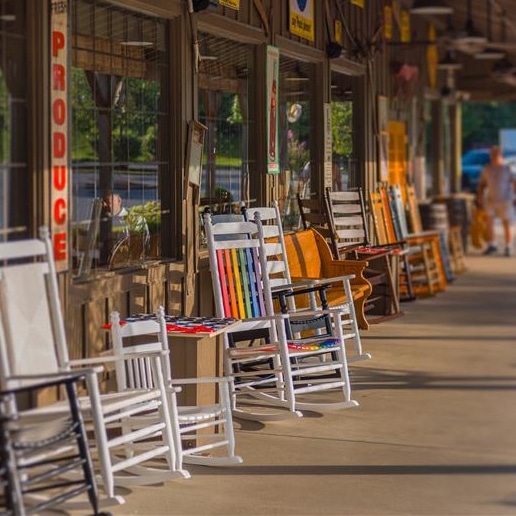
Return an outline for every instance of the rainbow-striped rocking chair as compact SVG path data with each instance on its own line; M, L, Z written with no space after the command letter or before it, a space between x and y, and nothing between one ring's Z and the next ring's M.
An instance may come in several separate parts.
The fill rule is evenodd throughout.
M226 373L233 379L233 399L235 415L255 419L269 419L285 417L285 413L299 416L303 410L317 411L341 409L359 405L352 398L340 314L340 310L329 310L323 313L334 319L335 335L295 339L287 338L290 314L275 314L269 280L265 247L258 218L257 222L232 222L213 224L209 213L204 218L217 316L240 318L241 323L234 332L226 335L225 360ZM322 311L313 312L303 312L303 317L320 316ZM286 409L271 413L267 411L270 406ZM258 408L257 400L263 404Z

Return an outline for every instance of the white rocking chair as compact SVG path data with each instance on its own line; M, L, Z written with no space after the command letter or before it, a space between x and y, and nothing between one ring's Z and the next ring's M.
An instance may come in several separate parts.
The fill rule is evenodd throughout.
M155 353L148 359L156 380L156 388L119 393L100 394L98 374L102 372L102 364L113 365L129 357L102 357L79 360L69 360L52 249L47 228L40 228L40 239L16 241L0 244L0 298L1 326L5 339L5 356L3 352L2 384L11 384L21 378L55 378L74 371L86 376L87 395L79 398L79 405L88 430L92 430L95 438L90 444L93 459L99 474L97 482L102 485L108 498L101 503L124 503L123 498L115 495L115 486L129 486L155 484L177 477L189 477L188 473L177 468L177 454L160 358L162 353ZM126 421L149 410L159 410L162 417L143 428L120 435ZM66 403L55 403L33 409L32 415L47 419L70 411ZM161 458L159 465L148 462ZM152 439L152 449L148 448L148 439ZM132 452L129 457L126 452L129 448Z
M245 212L246 219L253 221L256 213L258 213L261 221L262 234L265 244L268 271L272 292L284 290L286 285L293 285L290 274L280 212L277 202L273 200L272 207L256 207L248 208ZM363 351L362 343L353 301L331 308L340 308L343 312L340 318L345 339L353 343L352 353L348 354L348 362L370 359L371 355ZM334 278L304 280L299 287L329 287L336 282L340 282L347 298L352 300L353 296L351 291L350 280L353 276L348 275ZM327 308L327 306L321 306L321 297L314 292L308 292L310 310L316 311L321 308ZM295 296L290 296L288 309L292 312L296 311ZM295 328L296 322L293 318L293 325Z
M223 466L243 463L241 457L235 455L235 443L228 383L228 378L183 378L175 380L172 378L167 331L163 306L158 308L155 320L140 320L121 324L119 312L111 312L111 332L114 355L131 354L134 358L129 361L117 362L117 379L119 391L135 389L151 389L154 385L154 379L145 354L151 351L164 351L168 354L162 359L163 373L168 389L170 411L174 417L174 426L178 458L186 463L209 466ZM193 406L178 406L176 396L179 386L207 384L215 384L218 388L218 403ZM147 421L153 414L142 415L142 421ZM224 454L213 454L214 450L224 450ZM134 418L128 424L135 425ZM138 343L130 342L137 337ZM176 467L182 468L181 461Z
M352 400L342 326L339 309L332 310L304 311L301 318L318 317L324 314L334 319L335 335L298 339L286 338L290 324L290 314L275 314L269 279L265 245L259 216L255 222L236 222L212 224L210 214L204 214L204 225L207 238L217 316L238 318L242 321L235 334L226 341L226 372L234 378L234 398L240 393L260 398L269 404L287 407L292 415L304 410L333 410L357 406L356 402ZM266 350L273 354L272 366L247 371L238 362L248 353L249 360L256 360L255 355ZM311 394L331 391L340 394L338 401L319 398ZM247 347L237 346L236 342L261 340L266 342ZM264 390L259 386L265 384L270 389Z

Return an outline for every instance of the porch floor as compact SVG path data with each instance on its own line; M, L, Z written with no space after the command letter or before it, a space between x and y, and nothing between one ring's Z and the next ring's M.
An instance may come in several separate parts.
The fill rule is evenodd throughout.
M372 354L372 360L351 365L353 396L360 404L358 408L323 414L308 413L303 419L263 424L237 421L237 449L245 464L228 469L188 466L193 478L152 487L138 488L126 493L126 504L112 509L113 515L176 515L378 515L516 515L516 258L477 256L468 256L468 270L437 297L403 304L404 317L377 325L362 333L364 349Z

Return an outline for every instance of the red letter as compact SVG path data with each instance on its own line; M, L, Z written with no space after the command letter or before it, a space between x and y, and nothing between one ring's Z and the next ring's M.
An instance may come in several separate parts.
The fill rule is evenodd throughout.
M66 188L67 178L67 169L65 165L55 165L53 168L53 185L56 190L63 190Z
M57 57L59 52L59 50L63 49L65 45L65 37L64 33L56 31L53 32L52 41L52 49L53 57Z
M54 235L54 257L56 261L66 260L66 233L59 233Z
M66 118L66 102L62 99L56 99L53 104L53 118L56 124L61 125L65 124Z
M61 64L53 64L53 91L65 91L65 82L66 72L65 67Z
M53 158L61 158L65 157L66 151L66 138L64 133L59 132L55 132L53 140Z
M65 223L66 221L66 203L65 199L61 198L60 198L55 201L54 206L54 220L57 225L61 225Z

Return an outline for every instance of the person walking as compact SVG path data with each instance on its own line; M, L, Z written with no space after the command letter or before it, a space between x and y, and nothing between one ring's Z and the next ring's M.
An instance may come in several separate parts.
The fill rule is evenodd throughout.
M505 248L504 252L505 256L511 256L513 243L512 222L513 206L516 190L516 176L509 165L504 164L502 150L497 146L492 146L490 152L490 161L484 168L481 174L479 182L477 198L478 206L486 210L487 220L487 235L488 245L483 254L488 255L496 253L498 249L495 236L494 223L497 218L501 219L503 228Z

